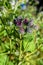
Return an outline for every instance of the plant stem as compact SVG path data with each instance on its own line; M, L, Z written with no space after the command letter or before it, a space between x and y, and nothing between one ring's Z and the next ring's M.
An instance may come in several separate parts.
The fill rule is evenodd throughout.
M21 60L22 49L22 45L21 34L20 35L20 53L19 60Z
M10 53L12 51L12 47L11 40L10 38Z

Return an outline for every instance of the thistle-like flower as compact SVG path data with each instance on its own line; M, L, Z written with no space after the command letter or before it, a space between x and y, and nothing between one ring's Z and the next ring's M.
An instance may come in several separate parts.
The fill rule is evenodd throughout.
M29 23L27 19L24 19L23 23L26 25L28 25L28 23Z

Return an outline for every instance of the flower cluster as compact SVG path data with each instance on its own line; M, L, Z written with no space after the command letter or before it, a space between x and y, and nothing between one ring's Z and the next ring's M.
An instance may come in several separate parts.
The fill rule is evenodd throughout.
M13 22L15 25L16 26L19 28L19 32L22 34L27 33L27 32L32 33L32 31L34 28L35 30L37 26L35 25L34 24L34 20L32 19L28 20L27 18L23 19L22 17L18 17L16 18L15 18ZM37 27L37 29L38 29L38 28Z

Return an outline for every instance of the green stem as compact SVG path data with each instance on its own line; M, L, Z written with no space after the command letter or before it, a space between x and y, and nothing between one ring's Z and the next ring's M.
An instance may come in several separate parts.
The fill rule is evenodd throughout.
M20 35L20 53L19 60L21 60L22 49L22 45L21 34Z
M12 51L12 47L11 40L10 38L10 53Z

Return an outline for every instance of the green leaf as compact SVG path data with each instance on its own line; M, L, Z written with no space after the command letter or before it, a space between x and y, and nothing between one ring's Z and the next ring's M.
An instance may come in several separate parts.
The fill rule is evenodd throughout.
M5 65L7 57L7 56L2 54L1 56L0 54L0 65Z
M30 41L32 42L28 42L27 46L23 49L26 51L28 51L33 52L35 49L35 45L34 41Z
M14 65L10 60L7 65Z
M30 34L26 34L24 37L23 42L23 46L25 51L32 51L30 52L34 51L35 47L34 39L34 35Z

